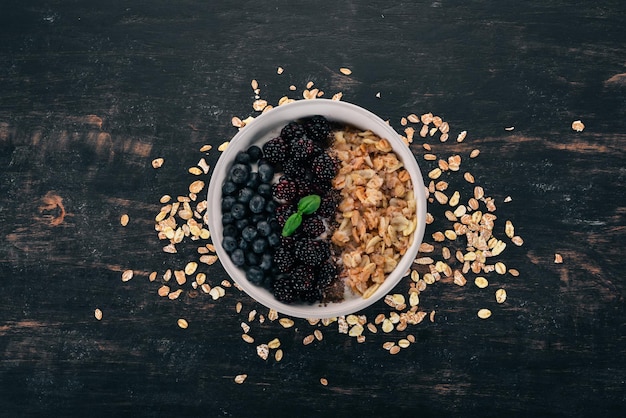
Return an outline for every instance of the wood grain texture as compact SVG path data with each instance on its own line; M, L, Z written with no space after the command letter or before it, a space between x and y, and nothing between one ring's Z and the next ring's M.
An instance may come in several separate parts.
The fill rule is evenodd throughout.
M425 416L621 416L626 409L626 327L624 267L626 132L626 10L621 2L546 1L542 2L318 2L156 1L3 2L0 9L0 408L6 416L389 416L409 413ZM197 256L195 245L184 245L178 255L165 255L153 227L162 194L185 194L192 177L186 171L203 157L212 168L220 153L199 153L202 144L217 146L235 134L230 117L254 115L251 79L258 80L263 98L274 104L284 95L300 99L304 85L310 80L328 96L341 91L345 100L374 111L400 131L400 117L432 111L450 123L453 132L469 131L464 143L430 141L437 155L463 154L463 165L498 203L498 218L511 220L526 243L521 247L509 245L502 261L521 272L520 277L490 275L488 292L443 281L420 294L420 309L436 312L435 319L409 328L417 342L394 357L380 347L385 341L402 338L402 332L370 334L363 345L331 328L322 328L324 339L305 347L301 340L316 328L302 320L287 330L270 321L251 323L257 344L279 337L285 356L281 362L259 360L253 345L241 341L241 323L252 309L267 315L265 309L232 287L220 301L190 290L174 301L156 295L164 272ZM228 278L219 263L203 267L213 286ZM411 146L425 174L437 164L422 158L421 138ZM426 238L443 227L443 207L430 207L437 220L427 228ZM468 197L471 190L461 176L450 176L450 184ZM499 307L492 296L498 285L507 288L508 301ZM390 309L381 301L364 312L370 319ZM492 308L493 316L484 322L475 317L479 307ZM119 275L130 267L136 276L124 284ZM585 131L573 132L571 122L581 118ZM150 163L159 156L166 162L156 171ZM232 380L244 372L249 378L240 386ZM176 319L186 318L190 327L181 331ZM124 212L131 218L127 227L118 222ZM474 147L482 151L476 159L466 158ZM96 307L104 312L101 322L93 318ZM157 282L147 280L151 271L160 273ZM339 73L341 66L352 69L350 77ZM562 254L563 264L554 264L554 253ZM238 300L245 306L239 315L234 309Z

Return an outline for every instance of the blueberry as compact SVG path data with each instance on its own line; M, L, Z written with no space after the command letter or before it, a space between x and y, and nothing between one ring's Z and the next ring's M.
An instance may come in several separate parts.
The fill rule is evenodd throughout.
M226 196L222 199L221 206L222 211L230 211L232 207L233 204L236 203L237 199L233 196Z
M265 209L266 212L270 214L276 213L275 212L278 205L276 201L273 200L269 200L266 204Z
M261 221L266 220L266 216L264 214L261 213L257 214L253 214L251 218L250 217L251 223L256 224Z
M272 230L278 232L278 231L282 231L280 224L276 218L271 218L269 221L270 224L272 228Z
M262 182L266 183L270 183L272 181L274 174L274 168L269 164L260 162L259 165L258 170L259 176Z
M251 226L246 226L242 231L242 236L246 241L251 242L256 239L258 235L258 231L255 227Z
M255 194L254 190L248 187L245 187L239 191L237 200L242 203L248 203Z
M247 214L247 208L241 203L235 203L232 208L231 211L232 215L234 219L243 219Z
M260 185L259 185L257 189L257 193L262 196L268 198L272 197L272 186L269 184L264 183Z
M278 247L281 243L281 239L279 234L275 232L272 232L267 238L268 244L272 247Z
M222 242L222 245L225 251L230 254L231 253L237 248L237 241L234 237L230 236L225 236Z
M238 163L245 164L249 164L251 161L250 155L247 152L241 151L239 152L238 152L235 158L235 162Z
M252 283L257 285L261 285L265 279L265 275L263 271L260 267L255 266L249 267L246 272L246 278Z
M247 153L249 154L251 162L255 162L259 160L262 156L262 149L256 145L252 145L247 149Z
M238 186L233 182L228 180L223 183L222 188L222 194L225 195L230 195L234 193L238 190Z
M233 165L230 171L230 179L233 183L238 184L242 184L247 183L250 172L250 167L247 165L238 163Z
M254 172L250 173L248 181L245 186L256 190L256 189L261 183L260 178L258 174L258 172Z
M245 258L243 250L238 248L233 251L230 256L233 263L235 265L239 267L243 267L245 264Z
M260 254L264 253L266 250L268 246L268 242L266 239L262 238L256 238L252 243L252 249L255 253Z
M272 231L272 229L270 223L264 220L262 220L256 224L256 228L259 234L260 235L265 237L269 235Z
M255 266L259 265L261 261L261 257L253 252L248 251L245 255L246 257L246 264L249 266Z
M238 243L238 248L242 250L243 251L248 251L250 248L250 243L244 239L243 238L239 238Z
M233 224L229 224L224 226L223 232L223 236L226 237L235 237L235 238L239 236L239 229Z
M256 195L252 197L252 198L249 202L249 207L251 212L257 214L262 213L264 210L266 202L266 200L263 196L257 195Z
M235 225L238 229L240 232L249 225L250 225L250 223L249 219L245 218L244 219L240 219L235 221Z
M232 224L235 220L231 212L224 212L222 215L222 223L223 225L227 225Z
M273 258L271 254L263 254L261 258L261 263L260 261L259 266L262 270L267 271L271 270L273 266Z

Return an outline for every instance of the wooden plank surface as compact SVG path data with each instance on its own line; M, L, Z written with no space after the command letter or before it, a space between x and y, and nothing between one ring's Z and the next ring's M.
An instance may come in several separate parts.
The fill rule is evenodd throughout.
M624 267L626 108L626 12L621 2L421 2L390 4L384 1L352 2L207 2L189 0L173 2L4 2L0 7L0 321L0 409L9 416L319 416L387 416L409 413L430 416L620 416L626 408L626 327ZM500 259L520 276L489 274L490 287L478 290L470 280L463 288L443 279L420 294L420 309L436 316L401 332L368 334L364 344L338 332L336 323L326 327L299 320L288 330L267 318L267 310L233 287L218 301L186 285L176 301L156 295L164 272L198 258L195 242L185 242L177 255L165 254L153 227L162 194L184 195L194 177L186 171L203 157L212 168L219 157L217 147L236 133L230 118L254 116L251 79L259 80L262 98L275 105L283 95L298 99L309 80L329 98L335 93L378 114L403 134L402 116L432 112L448 121L452 129L447 143L416 136L411 147L425 175L437 163L424 160L422 142L429 142L438 156L463 155L462 171L444 176L467 200L474 188L461 177L467 170L495 201L501 237L507 218L525 242L520 248L510 243ZM260 360L255 346L279 337L285 358ZM432 242L431 234L446 227L443 207L435 202L428 208L437 220L427 227L425 241ZM392 356L381 345L412 334L417 342ZM202 267L213 287L228 278L220 263ZM382 300L363 312L369 320L392 311ZM251 323L255 344L242 342L241 321ZM302 340L318 328L324 339L304 347ZM500 286L508 291L508 300L499 306L492 295ZM491 308L493 316L484 322L475 316L478 308ZM133 280L121 282L121 271L135 270ZM571 129L575 119L585 123L582 133ZM156 171L150 163L159 156L166 162ZM456 134L467 130L467 140L457 144ZM190 322L184 331L176 325L180 317ZM242 385L233 382L238 374L249 375ZM129 214L129 225L121 227L120 215ZM206 143L214 146L208 154L198 151ZM353 70L349 77L338 72L341 66ZM96 307L104 313L100 322L93 317ZM152 283L147 276L155 270L159 277ZM480 149L480 156L469 159L472 149ZM396 290L407 292L408 278ZM563 264L554 263L555 253L562 255Z

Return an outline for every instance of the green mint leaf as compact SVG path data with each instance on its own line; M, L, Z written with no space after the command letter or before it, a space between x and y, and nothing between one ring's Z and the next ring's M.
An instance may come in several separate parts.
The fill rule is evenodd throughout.
M300 212L296 212L289 217L285 223L282 232L282 236L286 237L291 236L302 223L302 216Z
M320 196L316 195L308 195L308 196L301 198L298 204L298 212L309 215L313 213L320 207L321 201Z

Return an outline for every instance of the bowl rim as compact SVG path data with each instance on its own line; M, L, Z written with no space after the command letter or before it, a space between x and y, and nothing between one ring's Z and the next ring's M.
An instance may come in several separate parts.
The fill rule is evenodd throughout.
M269 111L258 116L232 137L229 144L219 157L210 177L207 195L207 212L205 218L219 260L231 279L242 288L244 292L259 303L284 315L302 318L331 318L355 313L371 305L389 293L409 272L424 236L427 204L423 178L415 157L396 131L386 122L370 111L349 102L325 99L299 100L276 107ZM400 260L395 270L391 272L373 295L366 299L359 296L339 302L306 304L286 304L276 300L269 290L261 286L250 283L241 269L235 266L221 244L223 228L221 221L221 187L229 167L238 151L243 150L254 144L260 145L262 141L277 135L282 127L291 121L308 117L321 114L331 121L348 124L359 129L368 129L380 137L388 140L396 154L410 173L416 201L416 215L417 223L412 244Z

